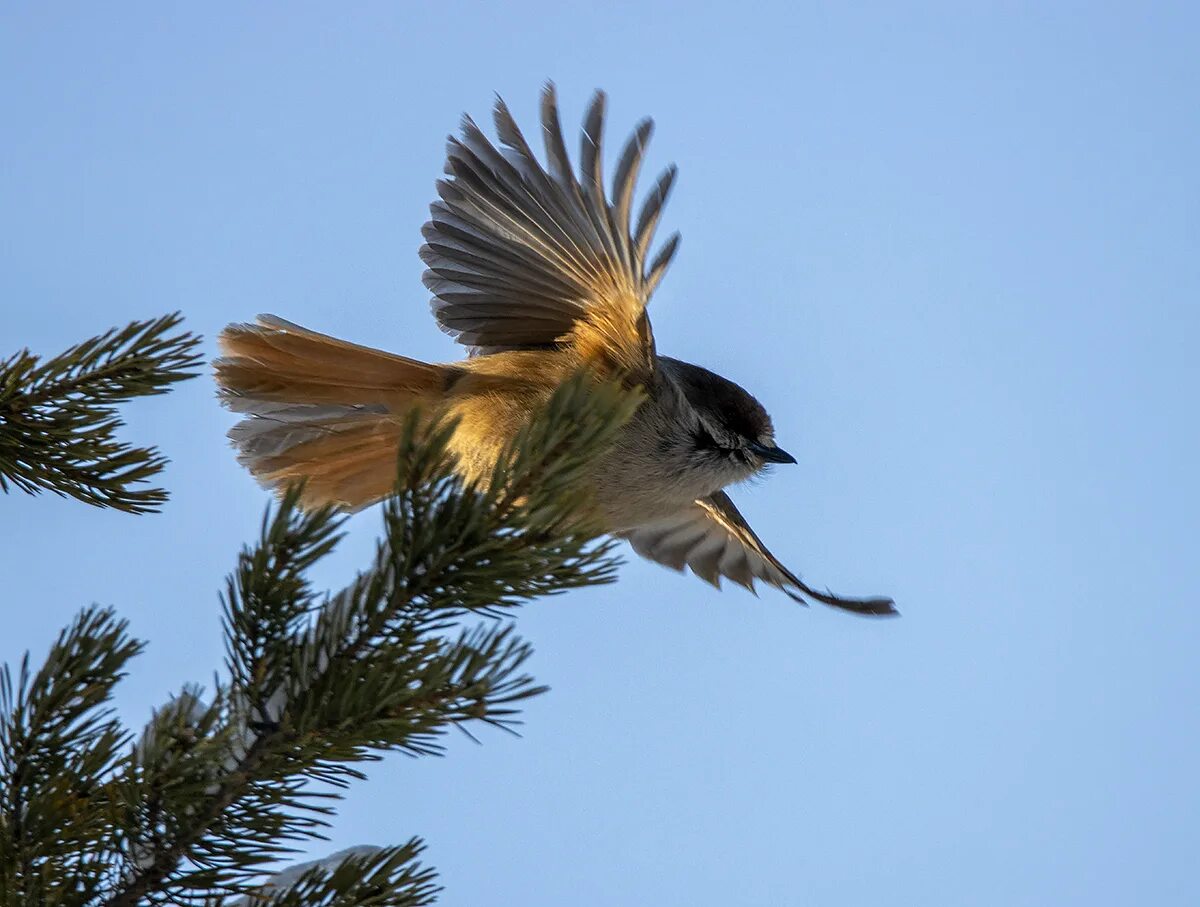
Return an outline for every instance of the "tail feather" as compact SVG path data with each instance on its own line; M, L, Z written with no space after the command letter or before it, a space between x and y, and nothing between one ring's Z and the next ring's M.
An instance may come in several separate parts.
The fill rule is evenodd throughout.
M229 325L219 337L223 355L213 363L225 403L236 411L247 411L257 402L403 406L423 397L440 395L454 378L455 368L430 364L330 337L269 315L260 315L257 324Z
M312 507L333 504L355 510L386 497L392 491L396 477L396 460L402 426L398 421L380 415L372 415L357 424L352 422L309 424L305 428L319 433L272 455L247 454L244 447L240 457L262 484L279 489L300 481L304 483L301 499L303 506Z
M364 406L259 404L253 410L252 416L242 420L228 432L228 436L239 450L238 460L246 465L263 458L277 456L301 444L387 417L387 409L380 406Z
M254 324L230 325L219 337L223 355L213 363L222 400L230 409L247 415L228 433L241 461L263 485L279 489L304 480L303 504L310 507L331 504L357 509L388 495L395 480L395 463L404 415L417 405L433 409L458 375L454 367L429 364L333 338L265 314Z

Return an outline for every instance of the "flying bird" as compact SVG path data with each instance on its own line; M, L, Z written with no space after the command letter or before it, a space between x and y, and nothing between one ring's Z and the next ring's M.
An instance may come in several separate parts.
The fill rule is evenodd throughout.
M680 571L686 568L716 586L725 577L754 591L755 580L780 588L799 602L811 599L863 615L895 614L891 598L845 598L810 588L765 547L723 489L761 473L767 465L796 462L776 441L773 423L763 406L741 386L704 368L658 353L646 306L679 246L676 232L652 255L652 241L677 171L671 165L657 179L633 221L635 185L653 123L641 120L620 152L610 193L604 186L601 148L606 95L596 92L583 121L579 175L574 175L563 136L554 86L548 83L541 96L541 118L546 164L542 164L501 99L493 106L498 147L465 115L460 136L448 138L446 179L440 180L420 251L436 323L470 351L466 359L448 364L431 364L340 340L269 315L224 329L215 371L225 405L246 417L229 432L241 461L262 484L279 488L304 479L303 504L361 508L390 494L405 414L415 406L458 418L450 444L459 472L469 480L488 476L503 447L562 382L583 368L642 386L645 398L610 450L596 460L591 477L596 504L606 528L647 558Z

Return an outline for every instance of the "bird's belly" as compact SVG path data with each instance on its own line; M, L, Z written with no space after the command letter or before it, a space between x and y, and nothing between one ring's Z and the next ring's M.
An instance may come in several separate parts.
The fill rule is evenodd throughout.
M687 509L697 499L718 490L709 481L695 475L681 464L651 460L643 455L627 456L619 448L611 455L600 460L594 475L595 499L606 526L611 532L618 532L649 524Z
M652 398L645 402L634 417L623 429L612 448L598 460L594 473L596 499L605 522L611 531L617 532L654 522L687 509L697 499L713 493L725 484L721 476L710 470L700 469L689 455L690 442L677 414L659 400Z

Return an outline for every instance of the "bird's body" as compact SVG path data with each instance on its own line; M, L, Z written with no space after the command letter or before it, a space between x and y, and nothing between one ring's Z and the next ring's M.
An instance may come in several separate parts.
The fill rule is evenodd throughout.
M665 512L675 512L691 504L696 498L718 490L714 477L685 467L686 460L677 454L687 441L677 422L677 411L669 401L674 395L669 385L644 387L646 398L609 450L597 456L592 466L593 497L609 532L631 531ZM556 387L576 372L570 357L562 357L563 361L544 362L537 379L504 389L489 382L488 392L455 394L447 402L447 412L457 419L460 427L449 442L461 472L471 480L489 477L504 445L527 420L530 412L543 407ZM497 358L523 354L498 353Z
M225 329L216 370L225 403L248 416L230 432L242 461L263 483L278 487L304 479L306 504L363 507L391 492L396 452L405 418L411 410L457 419L450 445L459 472L469 480L488 478L505 446L562 382L582 370L642 387L644 400L611 447L591 467L592 498L608 531L629 539L637 552L679 570L687 566L715 585L723 575L752 589L755 579L849 610L871 614L893 613L890 599L844 599L808 588L764 547L721 489L759 473L768 462L795 462L775 445L772 423L762 406L738 385L702 368L658 354L645 306L678 245L676 234L648 265L649 244L675 173L672 167L659 179L631 230L631 193L651 124L643 120L620 156L611 199L604 191L600 158L604 97L598 92L585 119L580 179L574 179L567 160L552 88L547 86L542 108L548 168L543 169L501 101L496 104L496 123L503 150L497 150L468 118L461 139L449 139L446 182L441 180L421 251L438 324L472 350L468 359L450 364L429 364L337 340L271 316Z

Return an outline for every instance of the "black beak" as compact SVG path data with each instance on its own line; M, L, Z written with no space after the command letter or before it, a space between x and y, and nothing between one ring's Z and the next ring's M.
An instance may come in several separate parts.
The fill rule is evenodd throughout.
M754 441L747 445L749 450L765 461L773 463L790 464L794 464L797 462L794 457L782 449L776 446L767 446Z

